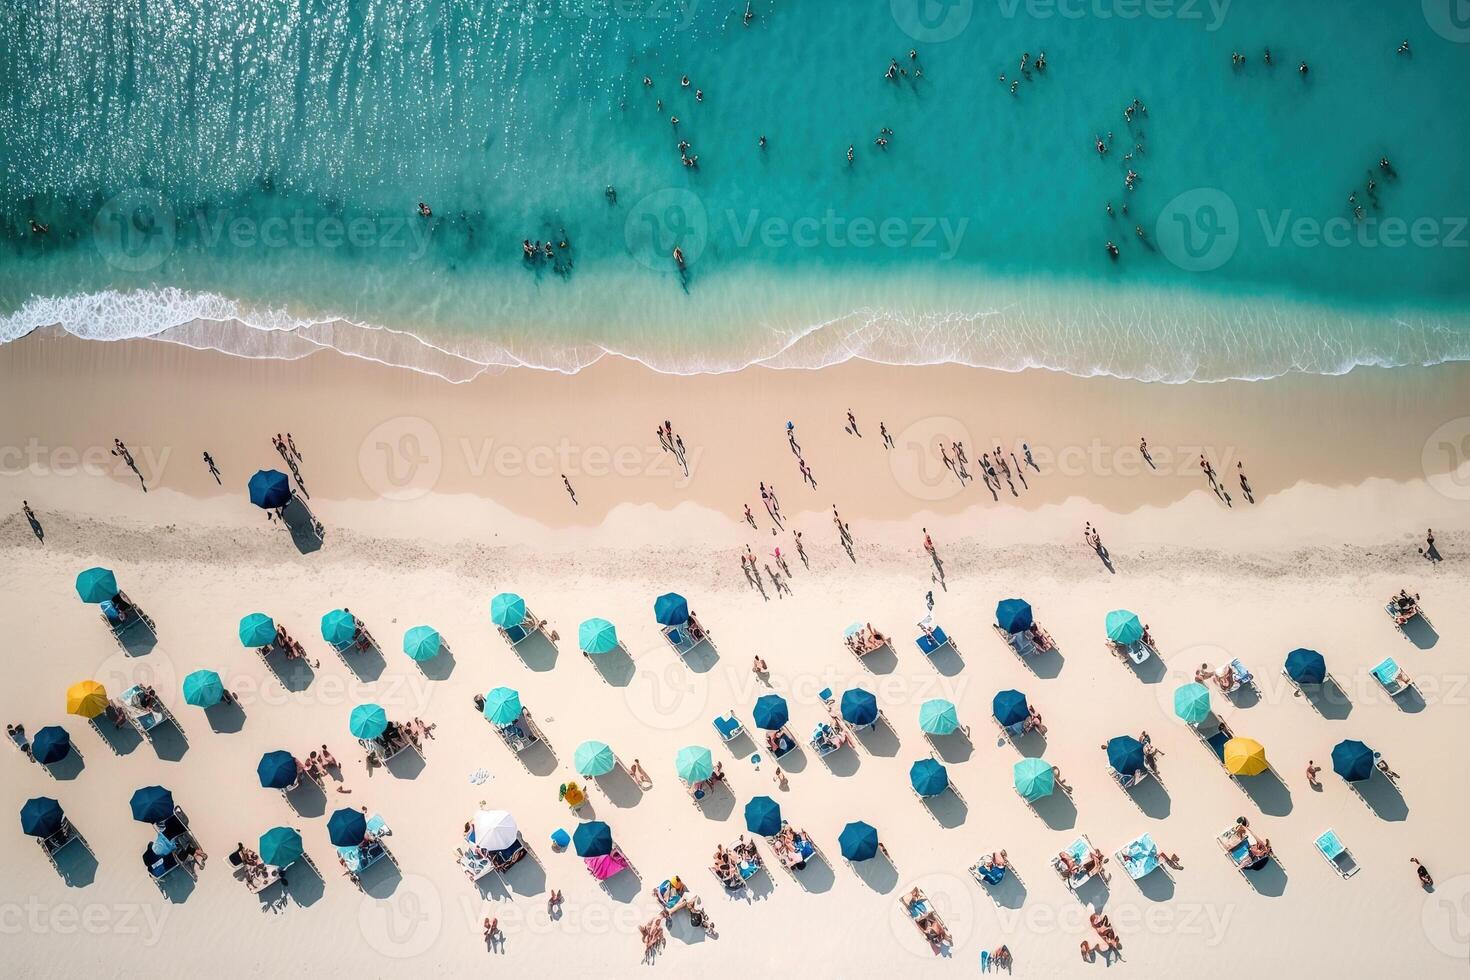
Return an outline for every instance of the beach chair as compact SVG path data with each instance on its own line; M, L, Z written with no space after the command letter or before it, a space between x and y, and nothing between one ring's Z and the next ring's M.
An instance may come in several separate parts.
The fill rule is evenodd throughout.
M1027 629L1013 634L1003 629L998 623L992 623L993 630L1021 660L1038 655L1040 651L1032 640Z
M1232 660L1228 663L1232 673L1232 685L1227 689L1221 689L1225 695L1231 695L1245 687L1250 687L1254 689L1256 685L1253 673L1244 665L1242 661L1237 658ZM1221 677L1222 671L1217 670L1216 675Z
M716 717L713 721L713 725L724 742L730 742L745 733L743 727L732 709L727 715Z
M1224 747L1231 737L1220 724L1217 718L1212 714L1201 723L1189 726L1194 732L1197 738L1211 750L1223 768L1224 765Z
M1069 845L1066 851L1076 866L1076 871L1069 873L1059 856L1052 858L1052 865L1071 891L1075 891L1102 871L1101 866L1096 866L1091 870L1086 869L1086 862L1089 861L1095 849L1086 835L1082 835Z
M529 852L518 833L516 841L507 847L498 851L491 852L489 858L491 867L501 881L505 884L505 875L519 862L527 857Z
M992 715L992 718L1004 739L1014 745L1016 740L1025 734L1025 719L1008 726L1003 724Z
M1359 866L1349 851L1341 842L1334 830L1328 829L1315 840L1316 848L1340 876L1345 879L1357 873Z
M338 846L336 849L338 857L346 875L358 889L362 890L361 877L366 870L387 856L387 850L379 841L374 840L353 846Z
M947 646L957 653L957 648L942 628L933 622L932 615L927 615L917 624L923 631L915 640L916 645L926 657L932 657L940 650Z
M848 737L839 723L831 722L821 722L815 726L812 737L808 743L819 758L823 758L845 747L848 743Z
M1371 672L1375 679L1392 698L1413 687L1413 681L1400 667L1391 656L1373 668Z
M140 624L146 625L150 631L156 633L153 621L135 604L122 591L116 597L100 603L100 613L116 641L121 645L124 634Z
M794 843L788 848L779 845L779 835L769 836L765 838L784 867L790 872L802 870L812 858L821 856L811 836L800 830L794 830ZM783 821L782 827L783 831L790 827L789 822Z
M1162 866L1157 846L1152 839L1150 834L1146 833L1119 848L1114 854L1119 863L1132 880L1137 881L1151 874Z
M118 702L125 717L135 730L151 743L156 729L164 724L171 724L177 729L177 723L165 705L156 697L152 698L151 706L147 705L148 699L143 685L134 685L123 692Z
M143 854L143 862L149 873L151 879L158 888L160 892L165 894L165 879L182 866L176 854L172 851L160 854L155 851L152 845L148 845Z
M771 752L773 758L778 761L797 749L799 744L790 731L789 726L784 725L779 729L771 733L775 739L774 749L768 742L767 747Z
M1258 870L1271 860L1272 855L1268 854L1259 858L1251 858L1249 849L1259 841L1251 829L1235 823L1217 835L1217 842L1240 874L1244 877L1247 870ZM1243 835L1237 832L1237 828L1243 831Z
M1417 595L1406 605L1400 605L1397 596L1391 598L1385 606L1385 610L1395 622L1396 627L1401 629L1414 618L1423 616L1419 603Z
M1138 787L1154 774L1145 768L1129 774L1120 773L1109 764L1107 770L1117 784L1126 791Z
M527 710L523 707L520 716L510 724L502 726L492 725L497 733L509 748L518 755L527 749L543 740L542 734Z
M460 869L471 882L476 882L492 873L493 869L489 858L479 853L475 849L468 847L455 848L455 856L456 862Z
M54 870L60 875L61 870L56 856L65 848L74 842L85 843L67 818L63 817L60 826L55 833L46 838L38 839L38 843Z
M870 669L865 659L868 655L890 646L887 636L880 641L875 638L871 639L863 639L866 628L862 623L851 623L844 632L844 643L866 669Z
M987 854L968 868L969 872L976 882L988 890L1000 885L1009 876L1018 877L1014 871L1009 865L1003 866L995 864L991 854Z
M911 902L908 895L898 897L899 904L909 919L937 952L952 944L952 940L937 910L924 892L916 887L917 896ZM925 918L937 925L942 937L935 939L924 928Z
M241 867L236 876L245 882L248 892L258 895L281 880L281 870L274 866L266 865L254 871Z
M509 627L496 626L497 630L502 636L513 648L526 639L535 634L544 632L544 625L528 608L521 622Z
M670 915L693 906L695 899L685 883L677 875L663 881L650 892L660 904L663 913Z
M1106 645L1112 654L1124 662L1137 666L1141 665L1148 660L1152 652L1149 646L1140 640L1127 644L1120 643L1110 640L1105 640Z

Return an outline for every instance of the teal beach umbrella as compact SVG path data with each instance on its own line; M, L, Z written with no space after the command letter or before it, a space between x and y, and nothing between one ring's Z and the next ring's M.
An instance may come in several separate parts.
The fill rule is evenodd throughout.
M340 646L352 642L356 635L356 621L354 616L345 609L337 609L325 614L321 621L321 632L324 639L335 646Z
M600 618L590 618L579 625L579 648L589 654L605 654L617 648L618 640L615 628L610 622Z
M190 705L207 708L219 703L223 699L224 688L220 677L214 670L200 669L189 674L183 679L182 688L185 701Z
M654 605L655 620L661 625L672 627L680 626L688 621L689 613L687 600L682 596L676 593L667 593L656 598Z
M271 618L265 614L257 612L248 615L242 618L239 624L238 634L241 643L244 647L253 648L264 646L273 642L276 636L276 627Z
M1105 620L1106 633L1109 639L1116 643L1128 645L1137 642L1143 636L1143 627L1137 615L1127 610L1119 609L1108 613Z
M1013 773L1015 788L1028 802L1034 802L1051 795L1055 788L1055 780L1052 766L1043 759L1033 758L1026 758L1018 761L1013 768Z
M920 708L919 719L921 730L929 734L946 735L953 733L959 726L956 706L946 699L933 699L923 703Z
M507 687L498 687L487 693L485 700L484 715L493 724L503 726L512 724L521 716L522 705L519 693L515 690Z
M932 758L918 761L912 765L909 774L912 787L921 797L932 797L941 793L950 785L945 767Z
M412 659L416 661L424 661L432 658L440 652L441 646L441 635L431 627L420 625L410 629L404 634L403 645L404 652Z
M506 592L497 595L491 600L490 613L492 621L497 626L508 629L519 625L524 621L526 614L526 608L525 601L517 594Z
M284 870L303 856L303 846L300 835L294 830L284 827L274 827L259 838L259 853L263 862Z
M1199 724L1210 714L1210 693L1204 685L1197 682L1192 682L1181 686L1174 692L1174 711L1179 718L1189 724Z
M691 784L709 779L713 772L713 762L710 750L700 746L687 746L678 751L675 762L678 775L684 781Z
M387 720L385 710L377 704L365 703L354 708L349 719L349 729L354 737L367 740L378 738L386 730Z
M616 761L614 754L607 744L599 741L591 740L579 744L574 753L574 767L578 773L590 777L605 775L615 767Z
M119 591L113 571L100 567L94 567L85 570L78 575L75 584L77 593L83 602L92 603L100 603L112 599L118 595Z

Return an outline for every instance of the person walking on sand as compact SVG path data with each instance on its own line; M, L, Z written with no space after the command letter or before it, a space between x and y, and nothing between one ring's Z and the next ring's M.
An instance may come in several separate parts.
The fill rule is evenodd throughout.
M44 530L35 513L29 504L27 500L23 500L23 512L30 526L33 533L39 542L44 544Z
M1246 476L1243 471L1243 461L1237 461L1238 480L1243 494L1248 501L1253 504L1255 503L1252 489Z
M805 551L801 531L793 531L795 542L795 546L799 557L802 561L804 565L810 565Z
M1219 493L1219 486L1217 482L1214 469L1203 453L1200 456L1199 464L1201 469L1207 478L1213 490Z
M757 527L753 513L749 507L748 502L742 506L744 506L744 515L746 521L753 529Z
M846 412L848 426L848 430L852 434L861 437L854 414L850 408Z
M1411 857L1410 862L1416 866L1417 875L1422 887L1428 890L1434 888L1434 882L1431 874L1423 863L1416 857Z
M884 422L880 420L880 435L885 449L890 449L895 447L895 443Z
M572 501L574 505L579 505L575 492L567 476L563 473L561 477L563 481L565 489Z
M206 464L209 472L216 480L217 484L222 485L221 476L220 472L212 456L208 451L204 451L202 455L203 460Z
M800 456L801 452L801 448L795 437L795 427L793 422L789 420L786 424L786 433L788 438L788 442L793 454Z
M656 431L662 450L666 452L672 451L672 446L668 440L662 427L658 427Z
M1316 765L1314 760L1309 760L1306 770L1306 777L1310 787L1314 789L1321 789L1321 784L1317 777L1321 770L1321 767Z

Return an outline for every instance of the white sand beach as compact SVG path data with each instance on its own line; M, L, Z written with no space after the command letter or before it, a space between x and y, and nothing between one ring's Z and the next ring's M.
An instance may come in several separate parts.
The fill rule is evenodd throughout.
M1470 715L1467 478L1470 374L1460 366L1242 384L1163 386L1061 376L850 364L831 370L678 379L611 362L572 377L519 371L458 386L327 353L296 362L254 362L147 341L99 345L40 335L0 348L0 599L9 647L0 710L5 723L65 726L79 755L52 775L7 745L0 804L13 815L32 796L57 798L94 857L64 851L60 875L14 820L0 836L0 925L15 974L240 975L303 969L460 977L489 970L621 976L644 971L638 927L658 915L652 888L678 874L715 925L708 935L676 913L653 967L689 975L767 970L792 975L975 974L983 952L1008 947L1015 975L1095 976L1110 966L1078 956L1094 909L1110 916L1126 970L1226 978L1241 972L1446 975L1470 954L1470 860L1462 844L1470 765L1459 751ZM818 692L871 691L886 721L825 759L807 747L786 758L783 787L763 746L721 742L711 720L731 707L749 730L757 697L783 694L800 742L828 715ZM1211 700L1231 730L1263 744L1273 773L1233 778L1174 712L1173 696L1201 663L1249 665L1259 690ZM769 795L825 856L789 873L759 841L767 869L730 895L710 870L714 849L745 833L744 805ZM177 872L157 889L139 858L153 831L129 816L129 795L153 784L168 787L209 857L195 880ZM132 682L154 685L184 734L130 739L65 712L67 687L91 677L115 696ZM290 430L323 540L295 539L246 499L251 473L282 466L270 436ZM1113 856L1108 880L1069 891L1050 861L1081 834L1110 855L1144 832L1181 862L1133 882ZM465 823L478 808L509 810L532 854L504 875L469 882L454 861ZM320 878L297 865L286 888L253 895L230 873L229 852L277 825L298 828ZM360 702L434 726L420 756L369 773L346 724ZM393 862L368 868L361 891L343 875L325 825L337 807L363 807L387 821ZM932 447L949 440L1037 453L1014 497L953 479ZM156 642L119 643L73 588L78 571L100 564L156 624ZM325 744L342 763L341 777L290 801L258 784L254 765L271 749L302 755ZM320 666L286 684L235 636L240 617L259 610L290 630ZM595 781L580 815L557 799L578 744L592 738L652 775L645 789L619 773ZM605 820L635 869L602 884L549 837L586 819ZM474 695L514 687L549 744L518 760L474 707ZM997 600L1025 597L1058 650L1024 661L991 628ZM1158 777L1126 792L1109 776L1103 742L1146 731L1159 751ZM491 596L516 591L561 639L512 649L489 621ZM682 593L713 640L683 663L653 621L655 596ZM1158 652L1135 668L1105 649L1103 618L1118 607L1138 612ZM687 744L708 746L729 784L697 807L675 774L674 754ZM347 605L383 648L344 664L318 632L322 614ZM1399 775L1355 790L1331 770L1333 745L1361 739ZM1025 754L1057 765L1073 792L1028 806L1012 788L1012 765ZM1011 743L998 737L990 700L1002 689L1021 690L1049 729ZM1297 646L1321 651L1339 692L1296 698L1281 665ZM1215 839L1242 815L1276 855L1262 870L1240 874ZM220 673L239 711L185 705L181 679L205 667ZM954 940L934 951L899 903L915 885L925 890ZM627 652L592 662L577 650L577 624L593 615L612 621ZM843 861L837 836L856 819L875 826L892 860ZM909 766L934 754L958 791L925 804L909 789ZM404 631L422 623L439 629L450 650L419 668L400 649ZM894 638L866 667L843 645L843 628L856 620ZM970 737L924 735L918 706L950 699ZM926 591L955 648L927 658L915 644ZM1419 594L1427 619L1398 630L1383 603L1400 588ZM980 885L967 868L1003 847L1013 872L997 889ZM1342 879L1313 843L1332 828L1361 869ZM1414 680L1414 691L1389 697L1370 670L1392 656ZM687 444L688 477L653 434L666 417ZM1204 450L1226 476L1232 505L1211 493L1194 460ZM789 418L820 488L803 487L783 429ZM756 488L778 487L786 528L774 535ZM749 544L763 568L763 595L741 573L737 556ZM792 571L779 594L764 573L777 545ZM108 451L115 437L130 445L148 490ZM1087 521L1099 527L1113 570L1081 541ZM1257 502L1235 493L1235 461L1244 460ZM856 540L851 559L838 544L834 503ZM920 528L932 533L945 574L935 578ZM496 917L504 941L487 950L481 923ZM1429 866L1437 886L1422 890L1409 858ZM1444 561L1417 553L1430 526ZM35 509L44 544L20 514L23 499ZM1304 778L1308 759L1323 767L1319 791ZM207 450L222 470L218 486L199 458ZM1136 456L1146 434L1160 469ZM850 407L863 436L842 431Z

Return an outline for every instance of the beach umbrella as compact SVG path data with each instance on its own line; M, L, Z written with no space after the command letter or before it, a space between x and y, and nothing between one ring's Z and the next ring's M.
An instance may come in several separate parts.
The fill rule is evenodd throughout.
M1174 692L1174 711L1179 718L1189 724L1200 724L1210 713L1210 695L1208 690L1202 683L1192 682L1181 686Z
M492 622L498 626L506 629L520 625L524 621L526 614L526 607L524 599L513 593L506 592L498 594L491 600L490 611Z
M474 843L481 848L492 851L503 850L515 844L519 838L519 830L514 818L506 811L488 811L480 810L473 816L471 833Z
M656 598L654 605L654 613L656 621L661 625L674 627L682 625L688 621L689 615L687 600L682 596L676 593L667 593Z
M782 822L779 804L768 796L757 796L747 803L744 810L745 821L748 832L765 837L772 837L780 831Z
M753 720L756 726L764 730L773 731L781 729L789 721L789 714L786 701L780 696L775 694L767 694L758 699L753 710Z
M953 733L959 726L956 706L946 699L932 699L921 704L919 715L919 723L922 731L930 734L945 735Z
M1105 747L1109 764L1115 772L1124 775L1129 775L1145 769L1145 757L1143 745L1138 739L1125 735L1110 739Z
M870 859L876 855L879 841L876 829L863 821L854 821L847 824L839 835L839 846L842 856L851 861L861 861Z
M1289 677L1299 684L1321 684L1327 675L1325 661L1321 654L1310 649L1298 648L1288 654L1285 663L1285 669Z
M841 699L841 716L846 722L860 727L874 724L879 713L876 696L865 690L855 688L845 691Z
M710 750L700 746L686 746L678 751L675 762L678 775L684 781L691 784L709 779L713 772L713 762Z
M295 830L284 827L274 827L259 838L259 853L263 863L285 869L301 858L303 853L303 844L300 836Z
M202 669L190 673L183 679L182 688L185 701L191 705L207 708L219 703L223 698L224 687L218 674L214 670Z
M46 838L56 833L61 827L64 816L61 806L54 798L38 797L27 800L20 812L21 825L24 833L33 837Z
M589 821L579 825L574 832L573 837L574 850L577 855L585 858L606 855L611 852L613 841L610 827L603 821Z
M289 480L285 474L275 470L259 470L251 477L248 484L249 499L255 505L263 509L274 510L284 506L292 496Z
M356 636L357 630L355 617L345 609L337 609L331 611L323 616L321 622L321 633L324 639L335 646L341 646L352 642Z
M367 740L375 739L383 734L387 726L387 718L383 707L373 703L358 704L352 711L349 720L349 730L354 737Z
M483 714L491 723L501 726L509 725L518 720L522 712L522 706L519 693L513 689L506 687L497 687L486 694Z
M298 763L292 754L283 750L277 750L263 755L258 763L257 772L260 784L263 788L278 789L285 789L297 781L298 773Z
M333 845L339 847L350 847L362 844L366 836L366 818L360 810L349 808L340 808L333 813L329 819L327 826L329 837Z
M950 785L945 767L937 761L931 758L915 762L910 769L909 776L912 787L921 797L932 797L941 793Z
M1016 790L1029 802L1034 802L1051 795L1055 788L1055 777L1052 766L1043 759L1035 758L1023 758L1013 765L1013 777Z
M627 869L628 865L625 859L609 854L584 858L584 863L597 881L604 881L613 877Z
M1249 738L1235 737L1226 742L1223 752L1223 760L1227 771L1234 775L1251 776L1257 775L1267 770L1268 766L1264 748L1259 742Z
M264 613L257 612L247 615L240 620L238 634L241 644L248 648L257 648L274 642L276 635L276 628L272 619Z
M101 603L114 598L120 593L112 570L100 567L93 567L83 571L77 576L75 584L76 590L82 601L89 603Z
M995 614L997 624L1001 629L1010 634L1015 634L1028 629L1033 625L1033 615L1031 606L1024 600L1017 598L1008 598L1000 601L997 605Z
M134 820L141 822L153 824L161 823L174 814L174 800L169 790L157 785L139 789L132 794L130 801L130 808Z
M404 652L412 659L416 661L423 661L433 658L441 651L441 635L431 627L420 625L410 629L404 634L403 645Z
M32 754L36 761L44 765L51 765L61 761L71 752L70 734L59 726L48 726L37 731L31 742Z
M1345 740L1336 745L1332 751L1332 763L1334 771L1344 779L1351 782L1360 781L1370 777L1374 768L1374 752L1361 741Z
M616 764L614 753L606 743L590 739L580 744L574 752L574 769L583 776L594 777L604 775L613 770Z
M99 683L93 680L86 680L73 685L67 692L67 712L89 719L102 714L106 709L109 701L105 688Z
M1017 690L1004 690L995 695L992 704L993 715L1002 726L1009 727L1021 723L1029 716L1029 709L1024 695Z
M1105 620L1106 633L1109 639L1116 643L1123 644L1133 644L1143 637L1143 628L1137 615L1127 610L1119 609L1108 613Z
M617 648L618 640L615 628L610 622L600 618L592 618L581 623L579 627L579 648L589 654L605 654Z

